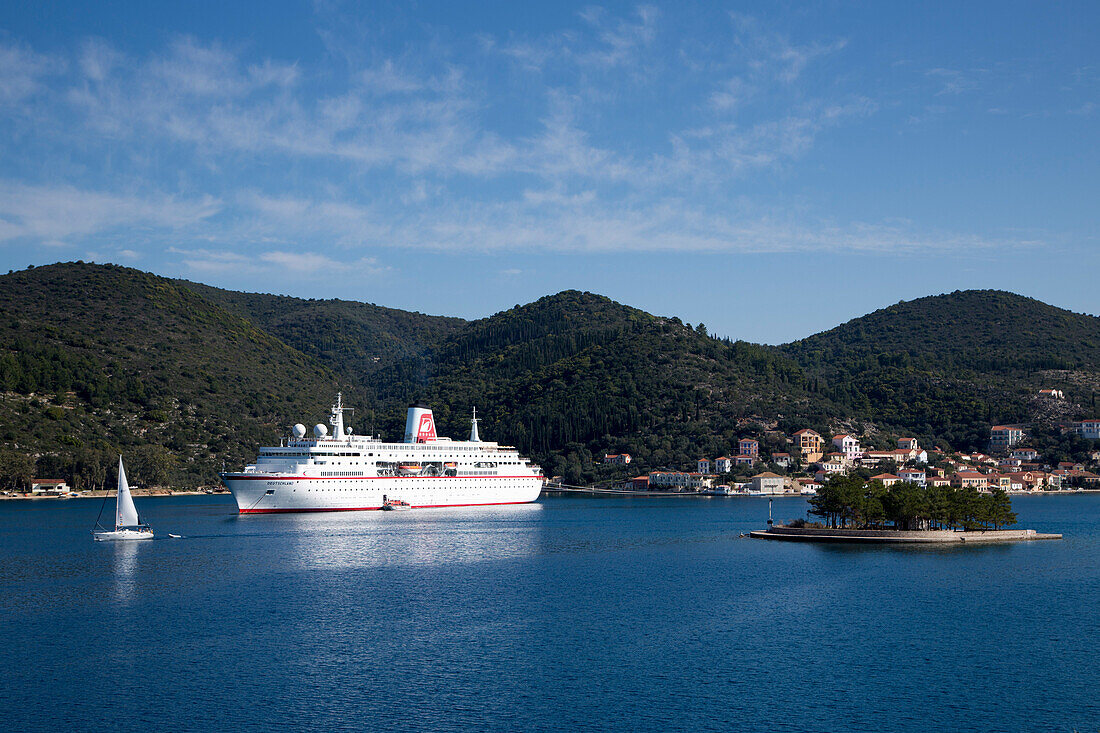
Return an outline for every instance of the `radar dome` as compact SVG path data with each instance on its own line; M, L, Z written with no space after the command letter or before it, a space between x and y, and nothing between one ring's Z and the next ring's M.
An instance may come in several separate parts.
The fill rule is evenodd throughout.
M317 438L322 438L326 436L328 431L328 427L323 424L318 423L314 426L313 431Z
M303 438L306 434L307 429L303 424L299 423L300 424L295 424L292 428L292 433L295 438L299 439Z

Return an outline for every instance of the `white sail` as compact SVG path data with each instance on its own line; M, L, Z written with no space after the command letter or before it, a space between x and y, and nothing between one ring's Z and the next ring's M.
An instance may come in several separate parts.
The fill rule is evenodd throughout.
M129 490L121 456L120 455L116 512L116 528L137 526L139 522L137 511L133 499Z

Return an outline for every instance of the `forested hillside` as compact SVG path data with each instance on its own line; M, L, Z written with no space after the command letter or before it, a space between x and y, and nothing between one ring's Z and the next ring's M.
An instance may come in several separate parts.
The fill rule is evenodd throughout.
M114 266L67 263L0 276L0 474L19 461L24 473L55 474L85 483L102 483L118 450L132 455L136 482L212 483L222 462L238 468L262 445L278 440L290 422L322 420L338 388L356 409L355 427L393 438L402 432L405 406L415 398L431 402L443 433L464 438L471 408L477 406L484 438L515 444L554 473L578 480L594 477L603 452L631 452L635 469L684 466L697 457L732 453L741 436L758 436L764 451L786 449L782 434L807 426L822 432L855 431L871 445L903 432L952 449L983 449L993 422L1031 422L1040 439L1063 441L1058 422L1095 412L1100 382L1100 321L1004 292L968 291L900 303L782 348L716 339L671 317L655 316L590 293L567 291L472 322L337 300L321 301L227 291ZM1047 386L1065 390L1065 401L1039 400L1036 391Z
M355 380L361 380L396 361L420 355L430 344L461 329L467 322L461 319L426 315L364 303L334 299L320 300L230 291L187 281L176 281L214 304L247 320L296 349L316 358L335 372Z
M1026 422L1038 419L1079 417L1096 408L1096 395L1100 388L1100 318L1074 313L1005 291L962 291L899 303L780 349L803 366L815 393L828 396L838 408L857 419L905 430L961 448L983 449L991 422ZM1040 388L1063 388L1069 399L1052 414L1036 397Z
M84 482L101 483L120 451L131 455L136 482L162 482L170 477L194 483L214 481L222 460L234 465L249 457L258 441L271 439L294 416L317 413L317 400L328 400L338 388L353 389L353 385L340 382L330 370L246 320L216 306L185 287L156 276L128 268L67 263L31 269L0 277L0 438L3 450L39 454L38 473L84 476Z
M659 318L590 293L568 291L474 322L418 359L407 361L380 375L379 383L388 387L403 385L404 392L378 394L398 407L411 397L428 398L436 408L438 423L454 435L465 434L470 407L477 405L487 436L512 442L545 463L548 471L564 470L565 464L587 467L607 449L627 451L654 465L677 464L704 452L725 451L738 434L738 423L808 407L801 370L790 360L766 347L716 340L683 325L678 319Z

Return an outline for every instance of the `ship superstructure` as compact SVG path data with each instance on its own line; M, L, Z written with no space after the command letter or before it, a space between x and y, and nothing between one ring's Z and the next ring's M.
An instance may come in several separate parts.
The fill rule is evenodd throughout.
M415 508L470 506L528 503L537 500L544 480L540 468L518 454L516 448L480 440L475 409L469 441L457 441L437 436L432 410L420 401L409 406L403 443L386 442L374 436L358 436L344 424L343 396L338 394L329 419L333 434L325 424L316 424L309 439L305 425L296 423L279 446L262 447L255 462L240 472L222 473L222 480L232 493L241 514L260 513L377 510L387 501L406 502Z

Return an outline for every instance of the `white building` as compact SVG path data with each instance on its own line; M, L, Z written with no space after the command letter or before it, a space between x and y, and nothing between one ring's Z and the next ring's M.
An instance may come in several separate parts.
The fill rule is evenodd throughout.
M990 449L994 452L1004 452L1023 440L1025 436L1024 430L1020 426L1004 425L996 425L991 428L990 443ZM1100 421L1097 421L1097 434L1100 438Z
M753 477L750 482L753 492L768 494L781 494L785 493L786 483L786 479L783 477L770 472L765 472Z
M904 482L909 482L918 484L922 487L926 485L926 474L924 470L907 468L903 468L898 471L898 477Z
M1082 438L1094 440L1100 440L1100 418L1094 418L1079 422L1075 426L1075 430Z
M713 484L713 476L705 476L701 473L669 472L651 472L649 476L649 487L654 488L665 488L677 490L697 490Z
M847 434L836 435L832 440L832 444L837 451L843 453L846 460L853 463L859 460L862 456L862 450L858 438Z
M697 460L697 472L704 474L710 473L711 469L711 464L710 459L702 458Z
M56 479L36 478L31 480L31 494L64 494L70 491L66 481L62 479Z
M715 459L715 472L719 474L725 474L730 472L732 467L732 460L728 457L723 456Z

